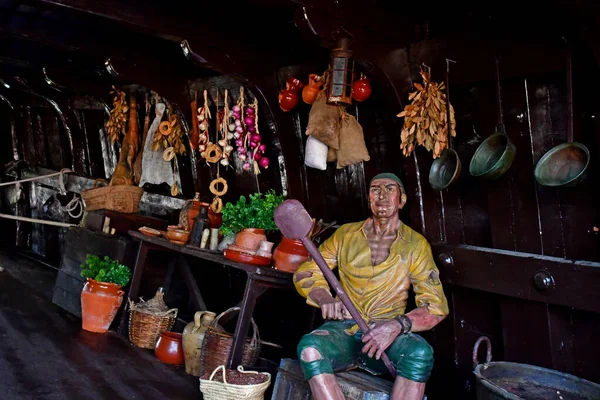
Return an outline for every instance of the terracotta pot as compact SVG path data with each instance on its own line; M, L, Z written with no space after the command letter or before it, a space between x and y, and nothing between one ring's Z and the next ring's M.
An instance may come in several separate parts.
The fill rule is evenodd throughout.
M206 331L216 316L215 312L203 311L199 311L195 313L194 320L187 325L186 326L183 331L183 342L182 340L184 354L186 373L199 377L201 373L202 344Z
M267 241L264 229L246 228L239 232L236 236L235 242L235 246L244 249L254 252L259 249L260 245L262 241Z
M293 90L289 89L284 89L279 94L279 104L281 109L286 112L291 111L297 105L299 100L297 92Z
M155 346L155 356L163 363L175 365L183 365L185 361L182 342L182 334L174 332L162 332Z
M302 90L302 97L303 101L307 104L311 104L315 101L318 94L324 82L317 81L318 75L316 74L310 74L309 77L308 84Z
M280 270L290 272L294 272L297 270L301 263L309 259L310 255L301 240L293 239L282 237L281 241L273 253L274 268Z
M101 333L105 333L109 328L122 302L124 291L120 290L121 286L113 283L99 282L88 277L81 293L82 319L82 328L87 331Z

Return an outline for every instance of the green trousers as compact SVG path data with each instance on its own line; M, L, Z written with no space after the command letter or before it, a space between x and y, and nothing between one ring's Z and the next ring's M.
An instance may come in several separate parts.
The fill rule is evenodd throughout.
M355 334L351 336L343 331L355 324L353 320L346 321L327 321L319 328L303 336L297 348L297 352L304 375L307 380L322 373L333 373L357 367L376 375L386 373L387 369L381 359L369 358L368 354L362 353L361 349L366 344L361 341L363 334L360 330ZM416 382L427 382L433 366L433 349L423 338L415 334L409 333L399 335L386 351L388 356L396 369L397 375ZM302 352L308 348L314 348L321 354L322 359L315 361L307 362L302 360Z

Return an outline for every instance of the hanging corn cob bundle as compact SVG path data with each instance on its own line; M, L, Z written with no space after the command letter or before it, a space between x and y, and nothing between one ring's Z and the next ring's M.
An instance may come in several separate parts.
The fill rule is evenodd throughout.
M423 146L429 151L433 151L433 159L438 158L444 149L448 147L448 130L445 95L443 91L445 87L444 83L439 83L432 82L429 68L422 66L420 73L424 84L414 83L415 91L409 94L410 103L397 117L404 117L404 124L401 134L401 148L405 156L409 156L417 145ZM456 124L452 105L450 105L451 135L456 137Z

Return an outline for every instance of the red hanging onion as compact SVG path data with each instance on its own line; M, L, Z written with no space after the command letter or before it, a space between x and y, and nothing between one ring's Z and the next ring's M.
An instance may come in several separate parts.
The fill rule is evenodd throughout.
M251 135L250 136L250 140L254 142L258 142L257 143L261 141L261 135L259 134L253 134Z
M256 142L250 141L250 147L252 148L256 148L258 145L258 143Z
M269 159L267 157L263 157L258 161L260 166L266 169L267 169L270 163Z
M266 150L266 146L265 144L261 144L258 149L260 152L264 153Z
M243 128L241 126L237 126L236 128L236 132L242 134L243 132Z
M250 115L254 115L255 111L253 107L249 106L245 109L246 114Z
M243 146L243 141L241 139L237 139L235 142L236 146L241 147Z
M247 127L247 131L251 133L254 133L255 132L255 128L254 125L248 125Z
M238 157L241 161L246 161L247 157L246 154L239 154Z
M239 106L237 104L232 107L232 110L235 114L236 112L239 113L241 111Z
M236 119L234 124L235 126L236 127L242 126L241 125L241 121L238 119Z
M239 139L241 136L241 134L237 132L233 134L233 136L235 139Z
M242 168L247 171L251 169L251 164L247 162L245 163L244 163Z
M244 120L245 124L249 126L252 125L254 125L254 117L252 116L247 115Z
M257 151L254 155L254 160L259 161L262 157L262 155L258 152Z

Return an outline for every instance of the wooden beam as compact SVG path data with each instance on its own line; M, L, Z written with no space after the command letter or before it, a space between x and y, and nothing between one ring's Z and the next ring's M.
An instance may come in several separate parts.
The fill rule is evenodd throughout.
M600 262L567 260L562 258L464 245L453 246L444 244L432 244L432 249L438 263L442 280L447 284L533 301L566 306L594 312L600 312L600 302L597 297L600 292ZM542 284L545 277L550 286L546 289L539 289L537 285Z

